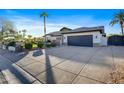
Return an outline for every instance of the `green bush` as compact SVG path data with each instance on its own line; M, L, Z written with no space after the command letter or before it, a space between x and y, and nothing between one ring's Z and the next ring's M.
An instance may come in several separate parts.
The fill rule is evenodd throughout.
M51 44L52 43L46 43L46 47L50 48L51 46L52 48Z
M51 40L47 40L48 43L51 43Z
M44 44L42 43L44 42L38 42L37 46L40 48L42 48Z
M118 36L124 36L124 35L118 34L108 34L107 37Z
M46 46L46 47L50 48L51 47L55 47L56 45L56 43L52 42L51 43L47 43Z
M16 42L14 41L10 42L9 42L7 46L16 46Z
M52 42L51 45L53 47L57 46L56 45L56 43Z
M27 49L31 50L33 46L33 44L31 43L25 43L25 49Z

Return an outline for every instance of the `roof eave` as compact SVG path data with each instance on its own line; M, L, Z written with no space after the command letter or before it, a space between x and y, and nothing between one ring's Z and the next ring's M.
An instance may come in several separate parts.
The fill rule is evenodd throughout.
M104 34L104 29L98 29L96 30L83 31L79 31L75 32L77 31L73 32L74 31L70 32L72 31L69 32L65 32L61 34L63 34L76 33L80 33L93 32L98 32L98 31L102 34Z

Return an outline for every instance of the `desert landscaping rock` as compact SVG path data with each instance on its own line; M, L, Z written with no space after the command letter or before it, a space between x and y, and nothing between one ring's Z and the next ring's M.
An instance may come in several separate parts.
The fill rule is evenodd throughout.
M8 83L5 77L1 71L0 69L0 84L7 84Z

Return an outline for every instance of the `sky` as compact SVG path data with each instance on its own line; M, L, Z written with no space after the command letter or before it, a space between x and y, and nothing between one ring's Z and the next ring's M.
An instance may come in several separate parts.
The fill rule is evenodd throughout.
M119 11L121 10L113 9L1 9L0 12L0 17L1 17L8 20L12 21L18 31L21 30L26 29L27 31L26 35L31 35L34 37L38 37L43 36L44 33L43 28L43 19L44 18L40 17L40 13L45 12L48 14L47 21L46 20L47 28L47 33L55 31L59 31L62 27L67 27L73 29L80 27L89 27L100 26L104 26L105 28L105 32L108 34L119 34L120 32L120 28L119 24L116 25L112 27L109 24L112 19L113 19L113 15Z

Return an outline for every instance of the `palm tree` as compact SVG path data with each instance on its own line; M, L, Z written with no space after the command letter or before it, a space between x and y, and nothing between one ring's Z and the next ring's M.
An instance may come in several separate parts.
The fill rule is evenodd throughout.
M120 25L122 34L124 34L123 29L124 25L123 27L124 19L124 11L121 11L115 14L113 19L110 23L111 27L112 26L119 23Z
M44 12L40 14L40 17L43 17L44 21L44 31L45 41L45 45L46 43L46 17L48 17L48 14L45 12Z
M0 36L0 41L3 42L3 27L1 27Z

